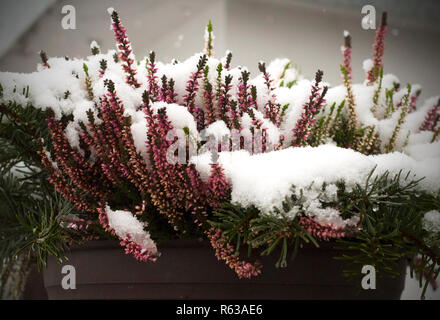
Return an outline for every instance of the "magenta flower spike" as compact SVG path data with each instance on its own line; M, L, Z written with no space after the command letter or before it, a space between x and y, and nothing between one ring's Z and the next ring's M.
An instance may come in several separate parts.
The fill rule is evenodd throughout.
M280 111L280 105L276 101L276 96L273 92L274 88L272 85L273 80L271 78L270 74L266 70L265 63L260 62L258 66L260 71L263 75L265 85L267 90L268 98L267 102L264 108L265 110L265 114L266 118L270 119L278 128L281 122Z
M197 120L198 130L200 130L204 127L203 114L202 116L203 110L199 109L195 104L195 100L199 87L198 80L202 77L203 69L207 62L207 55L201 56L197 65L197 70L191 74L190 78L187 83L186 90L187 94L184 97L184 104L188 109L188 110L194 117Z
M440 99L439 99L436 105L429 110L426 115L424 120L420 126L419 129L421 131L433 131L435 130L437 125L440 121Z
M350 84L352 83L352 66L351 68L352 55L351 38L350 34L346 31L344 33L344 46L340 47L343 55L343 67L344 67L347 74L347 77Z
M376 80L379 74L380 70L383 66L383 58L385 47L385 37L387 29L387 12L383 12L382 17L381 23L376 32L376 35L373 47L373 67L369 70L367 74L368 84L373 84Z
M312 128L315 122L315 116L320 110L325 102L324 97L326 94L328 88L324 87L322 94L320 93L321 89L318 84L322 81L323 72L320 70L318 70L315 77L315 82L312 86L311 93L309 97L309 101L304 105L303 110L304 110L297 122L295 127L293 130L294 137L292 143L293 146L304 146L306 142Z
M112 22L112 26L119 51L119 59L124 63L122 66L126 74L126 82L132 86L136 88L140 87L142 85L135 79L136 71L134 68L134 59L130 42L128 39L125 28L120 21L118 14L114 9L110 8L108 11L111 16Z
M158 86L157 68L155 62L155 53L156 52L152 51L149 53L149 57L146 68L148 72L147 76L148 82L148 86L150 94L150 99L153 101L157 101L161 100L160 91L159 84Z

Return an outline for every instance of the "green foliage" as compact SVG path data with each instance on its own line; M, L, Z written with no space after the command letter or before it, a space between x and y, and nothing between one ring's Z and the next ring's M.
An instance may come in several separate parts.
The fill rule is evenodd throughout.
M291 62L289 61L284 67L281 75L280 76L280 81L281 79L279 86L282 87L284 86L284 79L286 71L291 67Z
M346 199L342 210L356 212L360 215L359 231L353 234L352 238L338 241L342 248L351 254L344 254L340 259L347 260L353 268L344 270L344 274L349 277L358 276L363 265L373 265L376 269L377 274L381 276L397 276L396 267L399 260L407 257L414 258L418 253L431 252L431 264L439 260L439 248L432 248L424 240L427 233L422 227L422 220L424 213L436 207L435 205L439 200L438 196L420 193L416 188L419 181L411 179L409 173L404 176L401 172L391 178L388 172L374 178L370 175L364 187L359 185L350 193L342 192L338 194L338 199Z
M214 214L215 220L209 222L211 225L222 229L225 236L232 242L236 244L237 255L242 244L247 244L250 250L252 247L250 242L251 240L251 232L249 227L252 220L256 218L259 212L256 208L252 206L249 208L244 208L239 205L226 202L224 202L221 207Z
M76 235L68 235L61 223L61 219L74 211L71 205L55 193L52 187L47 181L47 174L41 167L40 159L37 153L40 149L39 142L41 138L48 141L49 135L45 119L45 112L30 106L24 107L11 101L0 104L0 148L2 152L0 156L0 272L1 276L0 287L0 295L18 297L19 292L8 293L3 285L21 290L24 286L11 284L9 279L14 278L14 283L23 283L30 265L36 262L40 269L44 267L49 255L62 259L63 253L67 248L67 239L74 240Z
M335 244L335 248L343 250L343 254L335 258L346 261L346 267L342 273L349 278L359 277L363 265L373 265L379 277L394 277L398 275L398 265L401 259L410 259L413 271L420 276L427 270L432 272L433 277L437 277L439 272L436 265L440 260L440 239L432 239L427 231L423 229L422 218L427 211L440 208L440 195L433 195L420 192L417 188L420 180L414 180L412 174L400 172L391 176L389 172L378 174L373 169L364 183L347 188L343 180L337 183L337 200L322 202L322 207L337 207L343 218L358 217L359 221L356 229L347 232L348 238L331 240ZM276 267L286 267L289 254L294 258L304 244L312 244L318 247L321 240L314 238L299 223L299 219L303 213L302 204L302 192L297 193L292 189L291 196L287 197L280 208L275 208L269 213L263 213L254 207L245 208L237 204L225 203L214 215L211 225L221 228L231 243L236 245L236 255L243 246L262 255L279 254ZM421 263L414 265L414 259L418 255L422 255ZM423 286L425 292L428 279Z
M285 115L285 111L286 112L290 105L290 103L286 103L288 104L283 105L281 110L281 114L280 116L282 119Z
M83 67L83 69L85 73L86 77L85 78L85 84L88 95L89 100L93 101L94 96L93 92L91 79L89 74L88 71L88 67L84 62Z
M335 142L336 142L337 146L345 148L351 147L358 137L362 136L362 131L360 130L356 131L350 126L348 117L340 113L340 116L335 119L336 128L332 137Z
M389 118L394 111L395 111L394 100L394 95L395 91L393 87L392 89L385 89L385 93L386 101L385 103L386 107L385 118Z
M26 268L33 263L37 263L40 270L45 267L49 255L62 259L68 244L67 240L75 238L66 233L61 224L61 218L72 212L72 205L57 195L45 185L39 185L41 175L37 168L23 166L23 171L14 167L13 174L8 166L1 166L0 171L0 270L5 278L16 268L18 262L22 268ZM4 291L1 284L5 284L7 279L3 279L0 285L0 292ZM22 276L27 275L23 269Z
M397 123L392 133L392 135L390 139L388 144L384 147L387 152L391 152L395 150L396 140L401 128L405 120L406 114L407 116L408 110L409 98L411 90L411 86L409 83L407 86L407 93L403 96L400 107L400 115L398 119Z
M216 72L217 72L216 83L216 99L218 100L220 98L222 85L222 76L223 66L221 62L217 65Z
M87 77L88 76L89 76L88 70L88 66L84 63L83 64L83 69Z
M261 215L259 210L253 206L246 208L239 205L225 202L220 209L214 212L214 218L210 223L211 225L222 229L229 242L234 244L236 248L236 254L238 255L242 247L247 248L249 257L252 251L256 251L262 256L272 255L276 251L280 250L278 261L276 263L276 267L287 267L287 262L288 252L291 251L291 259L294 259L298 252L299 247L301 243L312 243L317 246L319 246L317 242L307 231L303 229L295 219L291 219L287 217L281 219L275 215ZM292 198L286 198L282 209L276 209L275 211L283 210L290 211L290 206L293 205Z
M317 247L319 247L317 240L306 231L295 219L283 218L267 215L262 215L252 221L252 227L254 234L252 242L254 247L263 247L264 249L261 253L261 255L272 255L276 249L280 248L280 255L278 260L275 265L277 267L286 267L289 250L291 251L291 259L293 260L296 256L301 245L305 243L311 243Z
M25 161L30 164L39 165L40 160L37 154L39 148L36 142L40 138L47 140L49 135L45 119L45 113L40 109L29 106L24 107L12 101L0 104L0 149L5 151L0 154L0 163L7 163L11 166L20 161Z

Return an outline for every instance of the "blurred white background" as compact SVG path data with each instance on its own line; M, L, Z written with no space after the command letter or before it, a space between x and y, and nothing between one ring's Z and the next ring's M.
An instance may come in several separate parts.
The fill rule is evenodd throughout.
M340 84L339 65L341 61L340 47L343 42L342 32L347 29L352 35L354 82L364 81L362 61L370 57L375 31L361 29L361 7L366 4L373 4L377 11L377 23L383 10L388 11L389 23L385 54L385 72L397 75L404 86L407 82L422 84L422 100L440 93L438 75L440 68L439 52L440 48L440 0L384 0L380 1L344 0L138 0L123 1L97 0L92 1L78 0L63 1L57 0L2 0L0 14L0 71L33 72L40 61L38 53L42 48L50 56L82 57L90 54L90 41L96 40L104 52L115 47L112 31L109 28L110 20L106 9L111 6L118 10L138 58L146 56L150 50L154 50L158 60L169 61L173 58L183 60L195 53L203 50L204 41L203 37L205 25L211 19L214 26L216 56L221 57L228 48L233 52L233 65L245 65L255 74L259 60L269 61L279 57L286 57L299 66L306 78L312 78L318 68L324 70L324 79L332 84ZM63 15L60 11L64 5L73 5L76 10L76 30L65 30L60 26ZM419 299L420 291L416 282L408 278L402 299ZM440 290L433 292L430 288L426 299L440 299Z

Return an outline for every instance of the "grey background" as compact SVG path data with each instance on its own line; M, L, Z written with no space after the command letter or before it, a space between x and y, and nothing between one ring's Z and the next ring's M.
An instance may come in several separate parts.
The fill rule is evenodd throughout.
M306 78L312 78L318 67L324 71L325 80L335 85L340 83L339 65L341 61L340 47L343 42L342 31L347 30L352 34L354 82L364 81L362 61L370 57L375 31L361 29L361 7L366 4L372 4L377 9L377 22L383 9L390 15L385 54L385 71L397 75L403 84L407 82L422 84L422 99L439 94L438 75L440 64L438 57L440 46L440 1L432 0L389 0L385 1L337 0L140 0L121 1L97 0L92 1L80 0L2 0L0 14L0 71L33 72L39 60L38 51L43 49L51 56L83 57L90 54L90 42L96 39L104 52L115 47L112 33L109 28L110 22L106 9L111 6L118 10L138 58L145 57L150 50L156 51L157 60L169 61L173 58L183 60L195 53L203 50L204 41L203 36L206 24L210 18L214 25L216 57L221 57L227 49L233 50L233 65L246 65L252 73L257 72L257 63L261 60L268 61L280 57L286 57L299 66ZM61 26L61 8L66 4L76 7L76 30L64 30ZM420 290L414 280L408 279L402 299L418 299ZM427 299L440 299L440 291L434 292L429 289Z

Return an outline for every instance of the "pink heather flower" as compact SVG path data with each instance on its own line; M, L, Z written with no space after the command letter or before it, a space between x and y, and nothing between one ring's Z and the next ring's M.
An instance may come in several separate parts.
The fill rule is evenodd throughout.
M134 60L132 53L131 45L126 34L126 31L119 19L118 14L115 10L109 10L112 20L112 26L119 51L119 59L126 64L122 65L124 70L127 75L126 78L126 82L137 89L141 84L135 79L136 70L133 68Z
M261 144L262 142L262 149L261 147L262 153L265 153L267 150L267 128L263 128L262 131L262 139Z
M168 91L167 98L166 102L169 103L176 103L177 101L177 93L175 92L174 85L175 83L173 79L172 78L169 80L168 87Z
M125 249L126 254L132 254L138 261L151 261L155 262L157 257L159 254L156 245L148 232L144 231L145 223L140 222L131 212L123 210L111 210L107 204L104 208L100 208L98 209L100 221L104 228L120 238L120 243Z
M150 95L150 99L153 101L159 101L160 99L160 89L158 84L157 75L157 68L155 62L155 52L151 51L149 55L149 57L148 62L146 67L148 72L147 78L148 80L148 86Z
M301 216L299 219L299 224L311 235L319 240L328 241L331 239L345 238L346 234L343 228L338 228L331 225L324 226L318 223L309 217Z
M104 59L103 58L100 62L99 78L102 78L104 75L107 68L107 61Z
M48 63L48 58L46 53L42 50L41 50L39 54L40 54L40 59L41 57L43 67L48 68L50 68L50 65Z
M222 167L217 163L211 163L211 173L210 177L208 181L208 186L210 194L208 198L210 205L213 209L220 207L222 201L224 201L229 196L230 190L230 185L227 181Z
M135 210L137 210L136 213L136 215L140 215L144 213L146 209L146 201L144 200L142 200L142 205L140 206L135 206Z
M251 93L250 102L250 106L254 106L255 109L258 110L257 99L257 91L256 86L251 86Z
M241 131L242 127L241 126L241 117L238 110L237 109L237 102L235 101L231 101L230 104L230 122L231 120L230 127L232 128Z
M52 144L54 151L54 156L58 166L74 183L80 189L89 193L99 199L105 195L101 188L104 180L100 172L90 165L81 153L71 147L63 131L61 122L55 119L54 114L50 112L46 120L52 140ZM84 201L79 201L83 204L84 204Z
M67 228L71 228L75 230L79 230L86 229L86 231L89 227L89 225L93 223L91 220L86 220L82 218L74 218L72 222L71 220L67 225Z
M162 86L159 91L160 92L159 96L159 100L168 103L176 103L176 99L177 95L174 90L174 79L170 79L167 83L167 79L166 75L163 75L161 80L162 82Z
M351 43L351 38L350 34L347 33L349 32L344 32L344 39L345 41L344 46L340 47L343 55L343 65L347 73L347 78L351 85L352 79L352 75L351 60L352 60L351 56L352 52Z
M191 74L190 78L187 83L186 90L187 94L184 97L184 103L188 110L194 117L197 121L197 127L199 131L203 129L204 125L203 114L203 110L198 108L195 104L195 100L199 87L198 80L202 77L203 69L207 62L207 55L201 56L197 65L197 70Z
M232 53L233 52L227 51L226 59L224 68L227 70L229 70L231 65Z
M119 141L123 139L124 124L123 123L123 106L116 94L113 83L110 79L107 83L108 91L101 99L100 113L104 121L104 127L106 130L107 140L110 145L108 152L109 163L103 163L106 170L112 170L117 176L124 177L130 177L128 166L124 162L120 161L121 158L119 145Z
M258 261L254 263L247 262L245 261L241 261L237 255L235 255L235 250L233 246L229 243L227 241L221 229L212 227L207 233L207 234L210 239L211 246L215 249L215 254L218 260L224 260L229 267L234 270L239 278L244 278L248 279L261 273L262 265Z
M239 112L240 116L247 112L249 107L250 107L252 100L251 96L249 94L250 86L248 83L250 74L248 71L244 70L240 79L240 83L238 87L238 100Z
M416 108L416 104L419 97L421 93L421 90L417 90L415 93L416 94L411 95L410 100L410 102L408 112L409 113L413 112Z
M159 92L160 92L159 96L159 100L161 101L165 101L167 100L168 90L168 86L167 79L166 75L163 75L161 79L162 85Z
M280 105L276 103L276 95L272 93L274 89L272 85L273 80L271 78L270 74L266 70L265 63L259 63L259 69L263 74L263 76L267 90L268 94L268 100L264 108L265 112L266 118L270 119L278 128L281 122L280 113Z
M213 89L211 83L207 82L204 89L204 102L206 110L205 115L205 126L208 126L216 121L216 116L214 104L215 95L212 89Z
M218 110L219 118L225 122L229 127L231 126L230 113L230 97L231 97L230 93L229 93L232 87L231 83L232 81L232 75L226 75L225 80L221 87L220 95L219 96L217 110Z
M130 235L126 235L128 236L124 239L120 241L120 245L124 247L125 247L125 253L128 254L132 254L135 258L136 260L144 262L148 261L155 262L156 262L157 258L157 256L153 254L149 251L143 248L142 247L142 246L135 242L130 240L131 239Z
M380 25L376 32L375 41L373 47L373 67L369 70L367 74L368 84L370 85L374 83L383 65L383 58L385 47L385 37L387 29L387 13L383 12L382 16L382 20Z
M294 138L292 141L292 146L301 146L305 145L311 129L315 122L315 116L320 110L325 102L324 97L326 93L328 88L325 86L321 96L320 92L321 90L319 84L322 80L323 72L320 70L318 70L315 77L315 83L316 84L312 85L311 94L309 97L309 101L303 106L304 110L297 122L296 126L293 130Z
M440 99L439 99L436 105L429 110L426 115L424 120L420 126L419 129L421 131L435 131L436 127L440 120Z
M166 137L168 132L173 129L164 109L160 109L154 114L147 103L144 107L148 128L147 150L150 156L150 160L152 169L149 173L151 184L149 192L153 193L153 197L157 200L160 212L164 214L174 226L176 229L184 211L192 213L195 223L200 226L206 221L206 209L210 202L207 185L202 181L198 172L193 164L187 165L169 163L167 156L167 151L169 146L174 141L167 141Z

